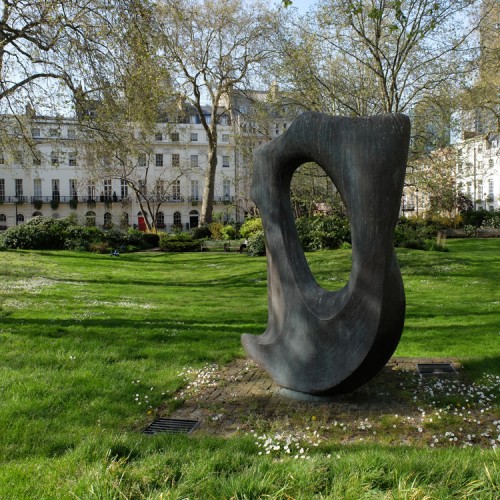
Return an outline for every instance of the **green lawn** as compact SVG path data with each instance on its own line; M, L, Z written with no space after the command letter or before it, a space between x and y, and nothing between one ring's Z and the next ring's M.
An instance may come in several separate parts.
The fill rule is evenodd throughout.
M393 447L370 445L342 446L336 442L324 443L306 460L260 456L251 435L228 439L203 437L145 436L140 433L155 407L173 404L174 393L186 383L180 373L188 367L200 368L211 362L222 364L244 354L238 339L242 333L261 334L265 328L267 311L266 260L233 253L173 254L150 253L124 254L118 258L82 252L1 252L2 266L0 297L0 498L162 498L259 498L363 497L442 498L452 495L459 497L496 498L499 493L498 450L484 449ZM456 356L463 361L472 379L479 380L486 373L500 376L500 240L449 240L447 253L398 250L407 297L406 326L396 356ZM349 278L350 252L342 250L308 254L310 265L319 283L331 290L342 286Z

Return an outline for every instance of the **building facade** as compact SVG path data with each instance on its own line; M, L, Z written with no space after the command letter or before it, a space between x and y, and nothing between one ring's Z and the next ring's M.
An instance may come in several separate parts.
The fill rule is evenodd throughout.
M455 145L458 155L456 177L458 191L464 193L473 203L474 208L495 211L500 210L500 133L491 133L485 136L477 136L461 141Z
M31 112L21 117L3 117L5 133L0 148L0 229L24 223L38 215L56 218L74 215L79 223L107 228L116 227L133 227L144 229L145 217L132 186L138 183L143 194L157 216L157 228L161 231L192 228L199 224L207 158L208 144L205 131L196 113L192 112L180 122L158 123L154 134L146 139L147 147L138 151L136 158L130 158L129 169L118 170L98 168L98 152L89 155L89 138L76 119L69 118L36 116ZM218 164L215 187L214 214L224 221L242 221L248 209L248 195L238 192L245 162L240 161L236 146L234 129L229 116L223 116L218 126ZM20 139L19 126L29 133L29 140Z

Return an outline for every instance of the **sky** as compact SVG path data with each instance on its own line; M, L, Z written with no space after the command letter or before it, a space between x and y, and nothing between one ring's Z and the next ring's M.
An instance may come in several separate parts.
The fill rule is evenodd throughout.
M299 13L306 13L309 8L316 3L314 0L292 0L293 2L292 7L293 7L297 9ZM281 0L274 0L275 5L276 4L282 4Z

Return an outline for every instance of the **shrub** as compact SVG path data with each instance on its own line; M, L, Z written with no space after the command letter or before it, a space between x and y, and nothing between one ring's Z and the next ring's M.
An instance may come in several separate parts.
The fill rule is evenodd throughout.
M194 228L192 228L191 233L194 239L207 239L211 237L211 233L209 225L204 224L204 225L199 226Z
M312 251L324 249L337 249L345 242L350 243L350 226L347 218L339 215L305 217L299 218L296 222L297 232L302 245L305 251Z
M144 241L148 246L152 248L160 246L159 245L160 237L158 234L152 233L143 233L143 239Z
M483 209L477 210L470 210L462 213L463 222L464 226L469 225L475 226L476 228L480 227L485 219L491 215L491 213Z
M231 225L224 225L221 231L223 240L233 240L237 238L237 232L235 228Z
M43 250L64 248L65 234L68 223L65 219L60 219L44 218L38 215L25 224L9 228L4 235L4 242L7 248L18 249L36 249Z
M203 240L193 238L191 234L185 233L180 233L172 235L165 234L160 237L159 245L161 250L167 252L188 252L201 251Z
M213 221L215 222L210 223L209 227L212 239L214 239L218 240L222 239L222 230L224 226L222 222L218 221Z
M252 234L248 239L247 252L249 256L261 256L266 254L265 239L263 231L259 231Z
M492 212L487 215L484 219L482 223L481 228L486 229L500 229L500 211L495 211L497 212Z
M138 249L147 249L152 247L146 240L144 236L146 234L138 230L130 228L124 236L122 242L123 245L137 248Z
M251 236L259 232L263 231L262 219L259 217L254 217L246 220L242 225L240 229L240 236L247 239Z
M468 238L473 238L477 237L477 229L478 229L475 225L467 224L463 227L465 235Z
M108 252L110 249L107 243L103 242L98 242L96 243L90 243L88 249L90 251L95 253L99 253L103 254Z

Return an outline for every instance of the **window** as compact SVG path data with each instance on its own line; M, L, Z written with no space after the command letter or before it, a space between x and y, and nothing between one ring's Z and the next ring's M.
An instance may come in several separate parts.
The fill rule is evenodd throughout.
M191 197L193 201L198 201L199 199L199 181L197 180L191 180Z
M222 125L229 125L230 123L229 116L227 115L222 115L219 120L219 123Z
M33 180L33 192L34 198L40 200L42 197L42 184L41 179L38 178Z
M108 212L107 211L104 215L104 227L106 228L110 228L112 224L112 214Z
M51 157L51 164L54 166L58 166L59 164L59 158L56 152L52 152Z
M224 179L223 182L223 194L224 200L230 200L231 194L231 184L229 179Z
M127 212L123 212L120 219L120 224L122 228L125 228L129 226L129 215Z
M2 164L2 166L5 162L4 153L0 151L0 164Z
M4 214L0 214L0 222L6 222L7 220L6 215Z
M33 127L31 130L32 137L35 138L40 138L41 136L41 129L38 127Z
M159 213L158 211L156 222L156 226L159 228L165 228L165 220L164 213L160 211Z
M68 165L71 166L76 166L77 164L77 156L76 152L72 152L68 153Z
M52 179L52 199L55 201L60 201L60 200L59 179Z
M68 128L67 131L67 138L70 139L75 139L76 137L76 130L72 128Z
M139 189L140 193L144 196L147 196L147 188L146 181L142 180L139 180Z
M143 167L145 167L147 163L146 153L140 153L138 157L138 166Z
M164 197L165 193L165 181L161 179L157 179L155 185L155 191L157 199L157 200L161 200Z
M163 134L161 132L157 132L156 134L155 132L155 141L160 142L163 140Z
M155 157L155 163L156 167L163 167L164 163L164 155L162 154L156 154Z
M5 200L5 179L1 178L0 181L0 202L4 202Z
M91 211L88 211L86 214L86 225L89 226L95 226L96 222L96 216L95 212Z
M175 212L173 215L173 222L175 226L180 226L182 225L182 221L181 214L180 212Z
M77 180L75 179L70 179L69 182L69 192L72 199L77 199L78 194L77 193Z
M88 182L87 191L87 195L90 200L95 200L96 190L95 182L94 181L90 181Z
M220 140L224 143L228 143L229 142L229 138L230 138L229 134L222 134L222 139Z
M228 168L230 167L230 163L229 156L223 156L223 160L222 164L223 168Z
M126 180L125 179L121 179L121 198L123 199L127 197L128 195L128 185Z
M23 223L25 220L25 218L23 214L17 214L16 219L16 223Z
M193 142L197 142L198 140L198 133L191 133L190 136L190 141Z
M111 179L105 179L103 185L104 183L104 195L106 200L107 200L111 199L112 195L112 183Z
M175 167L179 167L180 163L180 155L178 154L172 154L172 166Z
M175 180L172 184L172 192L173 200L179 201L181 199L180 188L180 180Z
M50 128L49 131L49 137L54 138L55 138L59 137L60 133L58 128Z
M494 181L495 180L492 179L488 180L488 196L491 198L495 197L494 196Z
M39 153L37 155L33 156L33 166L41 166L41 157Z
M469 182L467 182L467 194L470 195L471 195L471 190L472 184L469 180Z
M15 196L18 197L22 197L23 195L23 179L15 179Z
M172 142L179 142L179 133L177 132L173 132L170 134L170 138Z
M190 160L191 158L191 167L193 167L194 168L199 166L199 159L198 155L191 155Z

